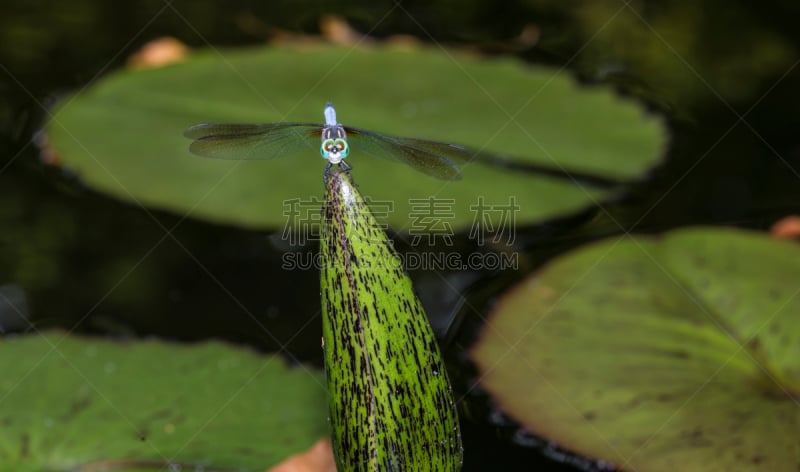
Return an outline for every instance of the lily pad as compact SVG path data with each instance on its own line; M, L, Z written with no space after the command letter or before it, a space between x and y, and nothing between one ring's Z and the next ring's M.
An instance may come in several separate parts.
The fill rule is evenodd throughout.
M490 318L485 333L471 353L481 372L481 381L505 411L519 420L528 430L573 451L632 471L697 471L720 470L755 471L794 470L800 468L800 292L800 246L737 230L694 229L673 232L661 238L628 238L602 242L561 257L506 295Z
M273 47L194 53L184 62L152 70L124 70L108 75L84 92L63 100L46 128L50 147L93 188L124 199L213 221L262 228L281 228L295 212L290 202L309 202L308 215L318 215L323 188L322 175L325 163L317 152L264 161L222 161L190 156L183 130L200 122L323 122L322 110L327 101L335 103L341 123L384 133L453 142L523 162L620 181L636 179L653 166L662 154L665 137L662 121L605 88L578 86L566 72L552 68L527 66L514 59L488 59L436 49L399 50L382 47L360 48L319 45ZM396 229L406 228L416 207L413 199L441 198L436 215L456 230L468 227L478 216L474 208L481 196L485 205L518 204L517 223L524 224L577 210L611 195L609 189L483 163L465 166L462 181L444 181L429 177L399 163L367 157L354 145L348 157L363 194L374 201L387 202L387 222Z
M288 368L282 358L262 356L215 342L188 346L155 341L137 342L115 342L77 338L58 332L0 340L1 375L0 380L0 421L3 441L0 445L0 470L27 471L133 470L152 469L165 470L165 465L192 470L213 467L229 467L233 470L262 470L309 446L328 433L324 374L301 367Z

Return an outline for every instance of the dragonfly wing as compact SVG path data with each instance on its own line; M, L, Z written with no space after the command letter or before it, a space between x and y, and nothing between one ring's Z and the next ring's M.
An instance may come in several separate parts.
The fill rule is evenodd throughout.
M414 138L400 137L385 135L357 128L345 127L348 139L351 143L351 150L364 152L380 158L395 160L402 162L423 173L445 180L457 180L461 178L460 166L472 161L477 153L473 150L462 146L447 143Z
M192 153L201 156L222 159L269 159L297 154L301 152L319 152L321 125L306 123L231 124L218 124L210 123L192 126L184 132L184 136L193 140L189 148Z

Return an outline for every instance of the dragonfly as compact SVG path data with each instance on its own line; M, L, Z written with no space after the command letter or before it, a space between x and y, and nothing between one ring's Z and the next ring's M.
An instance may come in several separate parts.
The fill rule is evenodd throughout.
M185 137L193 140L189 147L190 152L199 156L222 159L270 159L312 151L319 143L319 153L327 162L324 175L328 176L334 164L347 172L353 167L344 160L350 155L351 145L354 150L380 158L402 162L430 176L444 180L461 180L461 166L473 160L476 154L473 150L459 145L423 139L393 136L339 124L332 103L327 103L323 111L325 125L296 122L286 122L255 124L239 124L205 123L192 126L183 133Z

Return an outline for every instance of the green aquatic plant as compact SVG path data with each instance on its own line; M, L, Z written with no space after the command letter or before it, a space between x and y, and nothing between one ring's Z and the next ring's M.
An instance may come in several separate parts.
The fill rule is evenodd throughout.
M797 470L800 465L800 415L797 408L800 389L800 289L800 250L795 242L777 241L760 234L730 229L695 228L673 231L657 237L626 236L589 245L559 257L508 292L497 303L472 356L480 372L481 383L505 412L521 422L526 430L561 447L629 471L644 472L674 470L696 472L714 470L758 471Z
M348 174L337 170L327 179L321 235L321 285L324 352L329 391L330 420L337 463L340 471L458 471L462 462L462 448L456 408L444 363L426 314L392 245Z
M443 164L435 174L446 179L461 176L462 180L446 184L415 171L433 161L412 159L412 166L362 157L362 149L386 142L347 132L352 149L348 159L357 169L361 194L394 202L386 220L392 229L404 229L414 208L412 201L433 196L454 202L449 222L456 232L470 228L475 218L476 195L483 195L486 202L503 203L513 196L519 204L518 224L530 224L571 213L617 195L618 187L594 186L577 178L588 174L612 182L631 182L646 174L661 158L666 138L663 121L607 88L580 86L568 73L548 67L527 65L513 58L481 58L458 52L427 48L413 50L316 46L308 48L268 47L224 51L224 60L214 51L198 51L183 62L154 70L120 70L108 75L84 91L59 103L46 129L49 146L89 187L128 201L212 222L262 229L286 228L285 202L289 199L311 200L319 195L319 174L305 170L324 167L317 151L320 142L312 142L305 156L251 162L192 158L181 134L190 124L206 121L243 123L316 122L321 104L330 101L338 105L347 125L391 136L405 136L460 145L525 164L511 168L499 162L478 162L455 171ZM525 167L550 169L559 176L534 172ZM255 126L247 131L276 132L275 128Z
M290 367L281 356L268 356L220 342L206 342L190 345L152 340L103 340L69 335L63 332L40 331L32 335L0 337L0 417L3 423L0 445L0 472L96 472L104 469L125 472L149 470L263 470L307 448L326 433L323 372L303 366Z

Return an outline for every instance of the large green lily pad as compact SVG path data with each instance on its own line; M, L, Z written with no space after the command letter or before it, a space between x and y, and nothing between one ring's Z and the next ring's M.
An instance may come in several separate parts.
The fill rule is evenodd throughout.
M408 50L327 46L287 46L196 53L184 62L153 70L118 71L61 103L47 127L50 147L91 186L117 197L199 218L251 227L282 228L289 214L299 209L286 202L299 199L301 214L317 218L325 163L318 152L266 161L221 161L191 156L182 131L199 122L259 122L292 121L323 123L322 109L327 101L335 103L341 123L380 132L458 143L528 162L624 181L638 178L660 158L665 138L662 122L605 88L578 86L564 70L526 66L514 59L488 59L436 49ZM479 163L465 167L463 180L455 182L436 180L398 163L366 157L354 146L348 161L354 166L353 175L366 197L389 204L381 205L394 229L406 228L414 213L439 219L456 230L468 227L478 215L474 208L480 195L486 205L519 204L516 222L527 223L573 211L609 196L609 190ZM444 200L435 210L408 201L432 196Z
M180 463L183 469L199 470L204 467L229 467L233 470L262 470L301 450L328 434L324 374L301 367L288 368L280 357L266 357L218 343L206 343L190 346L155 341L139 342L116 342L84 339L51 332L0 340L0 423L2 427L0 446L0 471L51 471L106 470L88 466L106 461L152 464ZM114 467L113 470L137 469L132 467Z
M507 294L497 307L472 354L481 372L481 381L503 408L534 433L579 453L634 471L784 471L800 469L800 316L800 246L744 231L694 229L673 232L662 238L628 238L602 242L563 256Z

